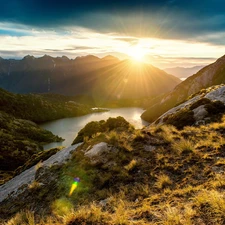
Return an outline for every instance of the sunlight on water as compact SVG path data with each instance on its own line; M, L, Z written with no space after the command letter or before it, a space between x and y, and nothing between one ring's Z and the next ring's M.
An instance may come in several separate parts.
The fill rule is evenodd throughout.
M122 116L136 128L139 129L149 124L145 121L143 121L140 117L144 110L140 108L117 108L115 109L111 109L107 112L95 113L83 116L70 118L65 118L42 124L41 127L44 128L65 139L65 141L58 143L51 143L44 146L44 149L47 149L59 146L66 146L64 147L70 146L79 131L88 123L92 121L95 121L106 120L110 117L113 117Z

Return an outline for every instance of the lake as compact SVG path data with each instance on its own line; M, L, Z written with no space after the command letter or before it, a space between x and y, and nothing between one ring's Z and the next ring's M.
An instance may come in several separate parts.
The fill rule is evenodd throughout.
M44 146L44 149L48 149L53 148L59 146L66 146L64 147L70 146L76 136L81 129L88 123L92 121L95 121L106 120L110 117L113 117L122 116L136 128L139 129L147 125L148 125L148 123L140 118L141 114L145 111L143 109L139 108L130 107L128 108L121 108L109 109L109 111L105 112L95 113L82 116L69 118L65 118L45 123L41 124L40 126L45 129L50 131L54 134L59 136L65 139L65 141L56 143L56 142L48 144Z

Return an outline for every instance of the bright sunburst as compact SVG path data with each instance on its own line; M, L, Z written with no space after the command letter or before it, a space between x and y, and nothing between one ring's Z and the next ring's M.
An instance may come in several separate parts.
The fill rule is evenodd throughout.
M133 60L138 61L143 61L146 53L146 50L142 47L138 45L132 47L130 47L127 53L130 57L132 57Z

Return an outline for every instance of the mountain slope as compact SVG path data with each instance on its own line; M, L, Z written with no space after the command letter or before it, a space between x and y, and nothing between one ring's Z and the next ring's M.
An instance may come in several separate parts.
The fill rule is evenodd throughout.
M125 60L112 66L107 67L95 72L95 79L91 73L86 76L84 76L84 79L94 79L94 84L87 81L86 86L87 84L92 92L92 96L99 98L103 95L108 97L110 99L136 99L140 98L156 96L160 94L168 91L175 87L180 81L178 79L151 65L139 63L135 63L129 60Z
M120 61L114 57L108 56L101 59L90 55L83 57L78 57L74 60L70 60L66 57L58 58L53 58L49 56L44 56L40 58L35 58L27 55L23 60L1 60L0 65L0 82L1 86L8 90L19 93L40 92L40 93L49 92L70 95L86 95L93 96L97 98L123 99L127 98L131 99L155 96L162 92L166 92L174 88L180 81L180 80L153 66L145 64L138 64L128 60Z
M203 68L199 72L192 76L188 78L184 81L175 87L174 90L167 94L162 96L153 102L149 102L150 107L142 114L142 118L147 121L152 122L165 112L170 109L184 101L191 95L196 93L205 88L215 85L220 84L225 82L225 55L213 63Z
M69 97L57 95L50 95L52 96L45 95L29 94L25 95L19 94L14 94L4 90L0 88L0 111L2 111L18 118L23 119L30 120L34 122L38 122L38 123L52 120L66 117L70 117L83 115L93 112L90 108L84 105L76 103Z

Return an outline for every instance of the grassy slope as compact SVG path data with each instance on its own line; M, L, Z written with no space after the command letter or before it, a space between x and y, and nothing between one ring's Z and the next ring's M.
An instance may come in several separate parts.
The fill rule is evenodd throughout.
M186 224L224 224L225 220L225 176L223 172L225 168L224 151L225 142L224 133L225 120L220 123L213 123L207 126L195 127L187 127L179 131L172 126L149 127L142 130L135 130L130 126L125 128L120 127L107 131L99 132L98 125L95 133L89 138L84 138L84 144L74 154L72 160L63 166L59 167L54 166L50 169L40 168L37 172L36 181L28 187L26 193L17 197L16 203L10 198L4 202L4 207L0 208L1 215L7 217L23 209L6 224L13 224L26 222L30 224L52 224L65 224L69 225L84 224L156 224L175 225ZM104 153L95 160L84 157L84 151L90 146L103 140L113 147L109 153ZM68 192L75 176L81 177L81 182L72 196L68 198Z

